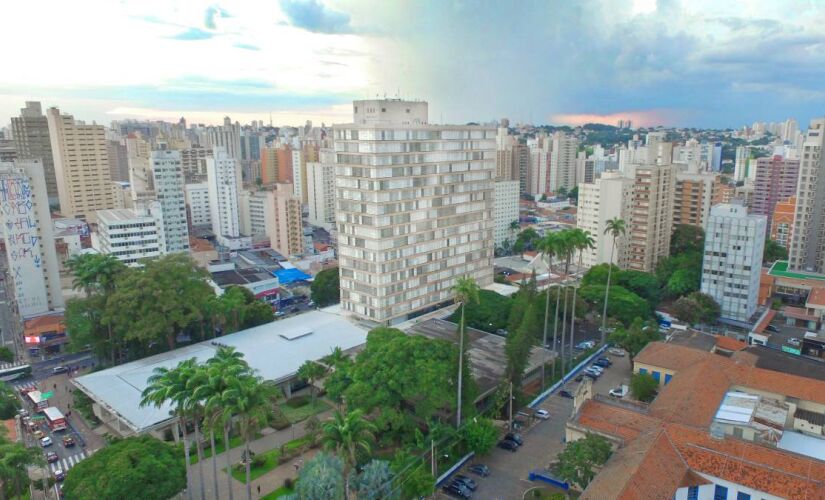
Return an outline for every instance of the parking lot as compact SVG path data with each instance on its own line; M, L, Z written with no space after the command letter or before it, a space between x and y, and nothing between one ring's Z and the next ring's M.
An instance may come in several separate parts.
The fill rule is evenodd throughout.
M567 420L572 416L573 400L553 394L536 407L549 411L550 416L549 420L537 420L528 430L520 431L525 443L515 452L494 448L487 456L474 458L470 463L485 463L490 469L491 473L489 477L481 478L467 471L466 467L459 473L472 477L478 484L478 488L473 494L473 498L490 499L520 499L526 489L543 484L531 482L527 478L530 471L536 469L544 469L564 447L565 428ZM594 384L594 393L607 395L609 390L624 384L629 385L631 371L628 357L607 356L614 362ZM571 381L562 388L574 394L580 382ZM439 492L440 498L451 498L442 492Z

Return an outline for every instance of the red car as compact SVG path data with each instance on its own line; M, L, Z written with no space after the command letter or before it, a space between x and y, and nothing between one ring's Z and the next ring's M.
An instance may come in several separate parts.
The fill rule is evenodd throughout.
M54 452L48 452L46 455L46 459L48 463L53 463L58 461L59 459L58 455Z
M63 446L67 448L75 446L75 442L73 438L70 436L65 436L62 438Z

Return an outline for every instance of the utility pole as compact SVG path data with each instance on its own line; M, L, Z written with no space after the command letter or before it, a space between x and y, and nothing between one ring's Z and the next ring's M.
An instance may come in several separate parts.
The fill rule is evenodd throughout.
M512 431L513 427L513 384L514 383L510 382L509 387L509 430Z
M435 450L434 439L431 439L431 473L433 477L436 477L437 471L437 466L436 461Z

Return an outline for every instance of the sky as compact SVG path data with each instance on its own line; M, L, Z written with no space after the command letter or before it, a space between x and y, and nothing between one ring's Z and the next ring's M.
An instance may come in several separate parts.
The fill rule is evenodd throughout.
M778 121L794 116L803 128L812 117L825 116L825 0L562 0L383 0L287 0L218 2L134 0L12 1L4 3L0 26L4 42L0 89L0 126L16 116L26 100L38 100L83 120L109 124L112 119L145 118L220 124L225 115L244 123L257 118L274 124L335 123L351 121L351 100L386 96L422 99L429 102L431 123L487 122L508 116L513 123L578 124L590 121L614 124L623 117L641 126L739 127L757 120Z

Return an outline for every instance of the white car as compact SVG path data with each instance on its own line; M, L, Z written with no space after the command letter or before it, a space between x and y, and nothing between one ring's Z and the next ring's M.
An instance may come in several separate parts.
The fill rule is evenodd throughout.
M622 398L627 395L627 394L629 390L627 385L622 385L618 387L610 390L609 393L610 396L618 398Z
M535 417L545 420L549 420L550 416L549 412L543 409L540 409L535 412Z
M51 437L48 436L44 437L40 440L41 447L47 447L52 445L53 443Z
M793 346L797 346L797 347L801 345L801 343L800 339L796 338L790 338L787 340L788 344L789 344Z
M607 350L609 354L619 357L621 357L625 356L625 352L623 349L617 348L611 348Z
M594 364L595 365L591 365L588 369L593 371L597 371L600 375L601 374L604 372L604 368Z

